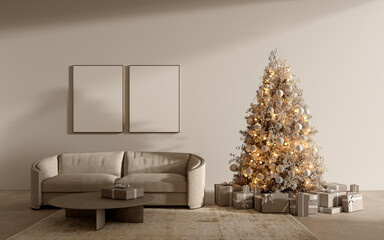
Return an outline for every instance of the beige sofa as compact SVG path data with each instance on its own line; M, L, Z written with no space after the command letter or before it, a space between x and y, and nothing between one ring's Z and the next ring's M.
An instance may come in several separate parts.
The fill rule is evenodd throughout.
M143 187L145 190L145 194L152 195L156 199L148 205L157 205L188 206L192 209L202 207L204 202L205 176L205 161L200 157L193 154L183 153L127 152L120 151L115 152L75 153L69 153L57 155L39 160L32 165L31 172L31 208L38 209L43 205L48 205L48 200L54 197L71 193L90 192L100 191L100 188L104 186L111 186L117 183L122 183L129 184L134 187Z

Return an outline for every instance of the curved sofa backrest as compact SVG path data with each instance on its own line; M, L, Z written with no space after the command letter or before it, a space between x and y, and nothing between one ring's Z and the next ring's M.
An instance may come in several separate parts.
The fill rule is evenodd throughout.
M59 165L59 174L66 173L103 173L115 175L119 177L121 176L121 172L124 153L122 150L117 152L104 152L82 153L69 153L61 154L58 161Z
M135 173L173 173L180 174L186 176L187 174L187 168L190 157L190 154L186 153L176 153L154 152L137 152L127 151L124 159L123 170L124 175Z

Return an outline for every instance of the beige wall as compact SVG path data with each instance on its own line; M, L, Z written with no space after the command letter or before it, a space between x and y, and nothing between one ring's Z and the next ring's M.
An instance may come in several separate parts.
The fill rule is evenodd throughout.
M384 13L384 1L364 0L323 1L307 0L214 0L208 1L166 0L108 1L97 0L75 1L20 1L10 0L0 2L0 189L29 189L29 170L31 163L43 157L63 152L78 152L126 150L194 152L207 160L207 188L212 189L214 183L230 180L232 175L228 167L229 153L236 152L235 147L240 144L238 131L245 128L245 112L253 98L271 49L278 48L300 78L305 98L314 116L312 123L320 131L316 138L328 165L327 180L361 184L363 189L384 189L384 182L380 177L384 168L384 160L381 152L384 132L382 121L384 114L382 105L383 99ZM69 66L76 64L181 64L181 134L70 134L68 109Z

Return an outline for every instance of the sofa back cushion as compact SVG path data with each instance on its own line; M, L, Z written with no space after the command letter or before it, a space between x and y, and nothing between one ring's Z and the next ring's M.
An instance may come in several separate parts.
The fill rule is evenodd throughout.
M124 175L135 173L173 173L182 175L186 176L187 172L187 167L190 156L190 154L184 153L167 153L145 152L132 152L128 151L124 160Z
M105 152L83 153L71 153L61 154L59 158L59 174L66 173L104 173L114 175L120 177L121 175L122 164L124 155L123 150L118 152Z

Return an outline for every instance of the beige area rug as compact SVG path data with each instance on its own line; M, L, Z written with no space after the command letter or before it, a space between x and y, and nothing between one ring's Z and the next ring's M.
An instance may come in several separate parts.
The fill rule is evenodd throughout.
M60 210L21 232L8 239L15 240L19 239L38 240L65 240L69 239L92 240L99 240L103 239L114 240L118 239L143 240L149 239L154 240L177 239L184 240L203 240L207 239L212 240L230 239L231 240L239 239L243 240L250 239L316 239L313 234L293 217L288 214L265 214L259 213L253 210L237 210L232 208L228 208L215 206L209 206L195 210L163 208L144 208L144 223L125 223L108 221L103 229L95 231L94 220L85 218L66 218L64 210Z

